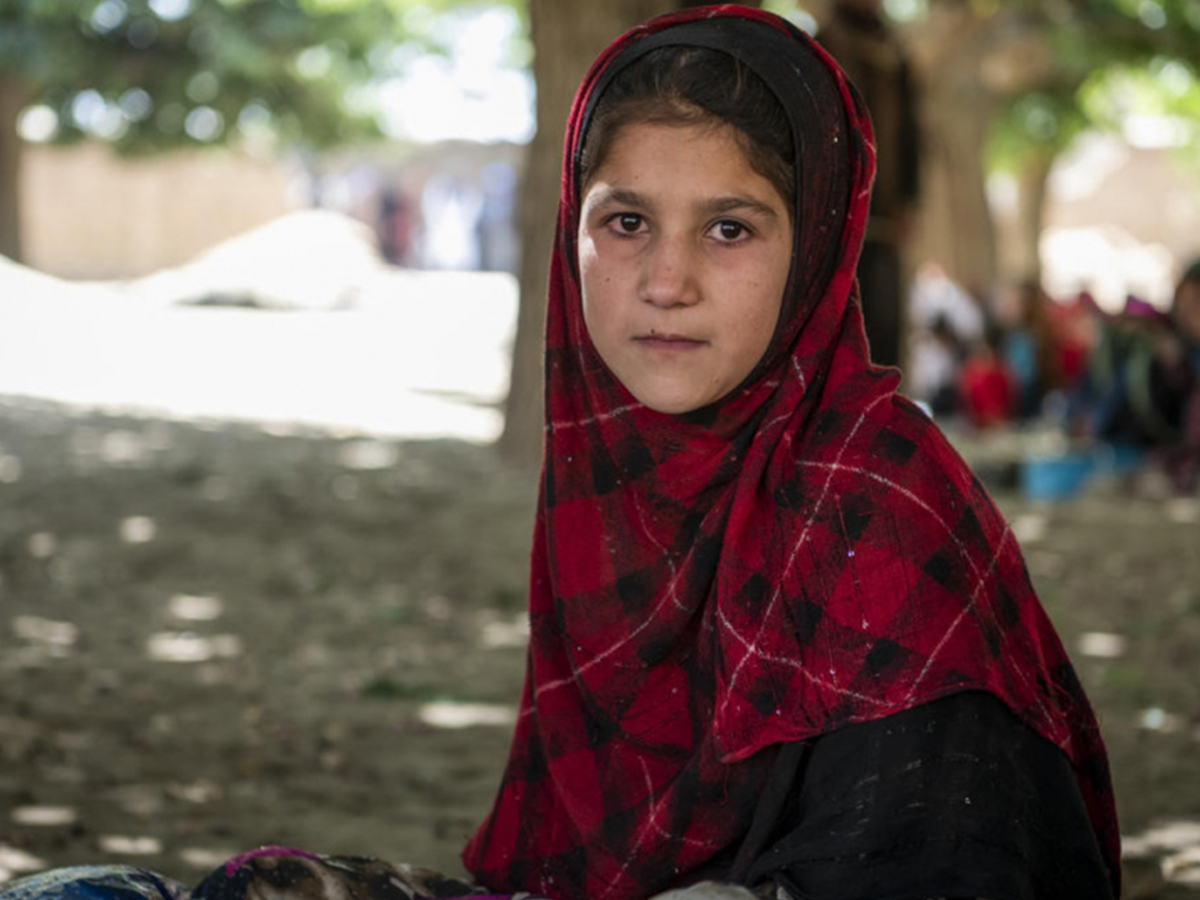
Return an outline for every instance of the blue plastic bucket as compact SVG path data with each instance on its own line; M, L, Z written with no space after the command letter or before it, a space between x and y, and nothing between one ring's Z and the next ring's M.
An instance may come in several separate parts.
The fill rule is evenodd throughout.
M1061 500L1076 497L1091 478L1097 464L1092 454L1073 453L1057 456L1029 456L1021 464L1019 483L1022 491L1027 498L1037 500Z

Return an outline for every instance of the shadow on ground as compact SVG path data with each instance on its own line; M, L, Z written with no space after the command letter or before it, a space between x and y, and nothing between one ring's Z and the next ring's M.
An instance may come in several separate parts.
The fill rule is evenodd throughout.
M290 429L101 416L43 402L7 398L0 406L0 878L48 865L128 861L192 882L230 854L269 842L410 861L457 873L457 853L489 805L505 756L524 660L524 582L535 485L531 477L506 469L488 449L457 441L397 442ZM1096 705L1110 746L1130 858L1130 896L1193 896L1184 884L1200 871L1200 659L1200 510L1194 500L1164 502L1131 498L1114 486L1062 505L1037 505L1005 493L999 498L1026 550L1031 573Z

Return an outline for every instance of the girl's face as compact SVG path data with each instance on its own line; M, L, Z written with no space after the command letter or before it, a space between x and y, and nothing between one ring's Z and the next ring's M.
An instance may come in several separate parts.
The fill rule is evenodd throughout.
M593 344L610 370L640 402L655 410L673 415L693 411L724 397L749 375L766 351L774 333L791 264L793 230L788 205L772 184L750 166L730 125L682 126L644 123L625 125L616 135L583 195L578 241L584 319Z

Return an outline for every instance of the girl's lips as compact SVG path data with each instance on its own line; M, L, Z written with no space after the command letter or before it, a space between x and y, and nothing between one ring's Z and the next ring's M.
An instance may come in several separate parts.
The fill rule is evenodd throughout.
M651 334L634 337L634 341L642 345L653 349L672 350L685 350L698 348L706 345L707 341L687 337L682 335L664 334Z

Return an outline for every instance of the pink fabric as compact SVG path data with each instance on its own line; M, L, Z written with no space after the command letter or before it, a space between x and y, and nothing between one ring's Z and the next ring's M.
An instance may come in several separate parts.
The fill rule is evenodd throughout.
M231 878L242 865L253 859L263 857L300 857L313 860L321 860L321 856L307 851L279 846L265 846L244 853L230 859L225 864L225 875Z

